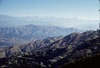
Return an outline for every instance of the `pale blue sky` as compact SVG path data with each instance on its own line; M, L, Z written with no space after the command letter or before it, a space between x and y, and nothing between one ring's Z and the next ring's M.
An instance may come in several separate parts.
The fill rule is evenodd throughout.
M98 1L100 0L0 0L0 12L1 14L5 14L13 16L21 16L28 15L32 16L35 15L33 16L38 15L43 17L45 16L49 16L60 17L71 18L76 17L84 19L98 19L98 15L99 3Z

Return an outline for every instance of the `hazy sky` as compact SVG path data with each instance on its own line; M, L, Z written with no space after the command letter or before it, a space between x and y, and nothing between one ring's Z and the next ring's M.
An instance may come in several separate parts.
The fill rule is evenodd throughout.
M27 15L32 16L36 16L36 15L44 17L45 16L49 16L60 17L71 18L76 17L84 19L98 19L98 15L99 3L98 1L100 0L0 0L0 12L1 14L5 14L13 16L23 16Z

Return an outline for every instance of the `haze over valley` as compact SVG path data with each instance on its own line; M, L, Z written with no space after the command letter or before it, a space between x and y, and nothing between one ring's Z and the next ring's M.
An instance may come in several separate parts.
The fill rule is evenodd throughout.
M65 18L57 17L59 18L53 17L41 17L37 16L31 17L32 16L21 17L17 17L1 14L0 15L0 23L1 25L0 26L3 27L13 27L25 25L31 25L29 24L37 25L42 26L40 25L45 26L52 26L56 27L57 25L57 27L66 28L74 28L84 30L96 30L98 27L98 20L84 20L76 18Z

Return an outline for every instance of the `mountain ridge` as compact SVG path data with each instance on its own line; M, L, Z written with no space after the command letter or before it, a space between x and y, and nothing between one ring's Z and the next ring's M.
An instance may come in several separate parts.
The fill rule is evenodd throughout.
M32 40L35 40L44 39L48 37L52 37L63 36L67 35L73 32L83 32L83 30L80 30L72 28L64 28L56 27L52 27L48 26L50 27L44 26L38 26L30 24L30 25L21 26L15 27L1 27L0 30L0 35L1 33L0 38L1 39L0 42L2 45L8 45L6 44L11 45L19 45L16 43L21 43L28 42Z
M23 45L19 46L14 46L3 49L0 49L0 56L1 54L3 58L4 53L6 53L6 58L4 59L8 59L4 61L6 62L11 62L11 67L14 66L15 66L15 67L19 65L23 67L24 66L20 64L24 64L27 68L28 67L32 66L33 67L35 66L41 68L39 67L48 68L58 68L66 63L70 63L75 61L79 59L85 59L83 58L91 57L97 54L100 54L100 37L97 35L99 35L98 31L88 31L80 34L78 33L73 33L67 36L59 38L55 40L55 38L50 38L46 40L47 39L43 40L40 40L31 42L28 44ZM29 50L30 47L31 48L34 50L29 51L25 51L22 49ZM65 44L63 44L63 47L61 43L69 43L70 44ZM53 44L54 46L56 43L57 47L53 47L52 49ZM38 49L33 49L32 47L37 47L37 48ZM38 45L39 46L43 46L45 47L42 47L38 48ZM72 41L70 43L67 41L70 40ZM15 64L14 61L17 61ZM6 64L8 66L9 64L10 63ZM52 40L53 42L50 41ZM77 43L72 43L75 42ZM45 44L47 44L48 42L48 45ZM72 40L70 39L74 39ZM45 46L43 45L47 45ZM23 47L24 46L26 47Z
M17 52L22 53L20 52L26 53L30 52L30 53L35 50L39 50L37 49L41 50L43 49L41 48L45 48L43 50L46 49L56 50L60 48L61 49L62 48L66 48L66 46L68 50L71 49L71 52L74 48L79 47L77 46L85 42L86 41L90 40L94 38L94 39L97 38L98 38L98 32L96 31L88 31L86 32L78 34L80 33L73 33L65 37L60 37L56 38L56 37L44 39L45 40L39 40L33 41L29 43L17 46L13 46L9 49L6 50L10 51L10 49L12 53L17 53ZM13 49L17 51L15 51L11 50ZM12 55L14 54L10 54ZM9 56L9 53L8 54Z

